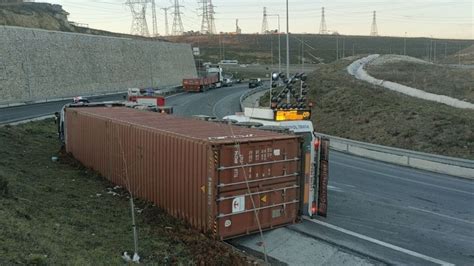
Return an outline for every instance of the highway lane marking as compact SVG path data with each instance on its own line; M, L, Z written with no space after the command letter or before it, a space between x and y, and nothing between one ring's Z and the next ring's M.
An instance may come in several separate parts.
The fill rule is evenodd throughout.
M245 92L243 91L238 91L234 93L228 95L223 98L220 99L216 102L215 103L213 107L212 112L215 117L218 117L216 108L217 108L218 105L223 101L230 97L235 96L235 94L239 94L238 93L242 94Z
M324 226L343 233L365 240L369 242L383 246L394 250L403 253L441 265L448 266L454 266L454 264L441 260L413 251L388 243L366 236L346 229L324 222L306 217L304 217L305 220Z
M347 184L340 183L338 182L333 181L330 183L336 184L341 186L345 186L351 188L356 188L356 186Z
M407 207L410 209L411 209L427 213L442 217L449 219L455 220L458 221L467 223L472 224L474 225L474 222L472 221L462 219L442 214L441 214L434 212L423 209L418 208L410 206Z
M183 92L175 94L165 97L166 99L173 98L173 97L181 95L186 93L187 92Z
M455 189L453 188L449 188L432 184L424 182L418 181L413 180L396 176L390 174L386 174L381 172L370 170L363 168L358 167L345 164L337 162L332 162L332 163L351 168L372 173L389 177L396 179L407 181L409 182L421 184L442 189L466 194L471 196L474 195L474 193L462 190Z
M342 192L340 193L344 192L342 189L334 186L328 185L328 189L336 192Z

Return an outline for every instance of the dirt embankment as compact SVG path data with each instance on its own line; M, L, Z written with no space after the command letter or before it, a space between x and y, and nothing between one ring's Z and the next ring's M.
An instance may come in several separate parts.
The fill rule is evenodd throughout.
M474 69L450 67L448 66L421 63L412 61L399 60L401 61L391 61L381 64L369 64L367 70L369 74L375 78L394 82L436 94L448 96L458 99L474 103Z
M4 4L0 3L0 25L9 26L15 26L29 28L35 28L55 31L72 32L96 35L133 38L153 40L167 41L161 38L149 38L141 36L118 33L95 29L90 28L86 25L75 23L67 20L69 13L64 10L61 5L44 3L27 2L29 3L18 3Z
M309 98L315 102L315 106L313 110L313 122L317 131L331 135L366 142L394 147L430 153L470 159L474 159L474 111L459 109L436 103L414 98L378 87L355 79L347 73L346 68L352 61L341 60L334 63L324 65L309 75L308 83L310 88ZM268 101L268 95L261 100Z
M119 265L124 263L120 253L127 251L133 255L133 242L128 195L124 190L109 183L92 171L83 167L69 156L58 153L59 147L53 120L48 120L14 127L0 127L0 142L3 146L0 150L0 265L22 264L51 265L71 264L84 265L94 264L103 265ZM249 265L254 260L234 251L222 242L213 240L194 230L181 221L173 218L158 208L144 202L136 201L136 210L139 239L139 253L142 263L163 265L178 264L205 265ZM58 156L58 161L52 160L52 156Z
M0 25L15 26L33 28L38 28L59 31L65 31L69 32L74 31L74 27L68 22L67 18L68 14L60 5L56 5L44 3L21 3L19 4L0 4Z

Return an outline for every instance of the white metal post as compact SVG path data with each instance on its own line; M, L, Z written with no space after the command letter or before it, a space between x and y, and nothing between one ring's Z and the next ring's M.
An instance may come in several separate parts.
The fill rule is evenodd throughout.
M289 63L290 65L289 59L290 61L289 35L289 11L288 0L286 0L286 25L287 23L286 41L287 50L286 57L286 64L287 79L290 79L290 68ZM287 103L290 103L290 92L288 92L287 95Z

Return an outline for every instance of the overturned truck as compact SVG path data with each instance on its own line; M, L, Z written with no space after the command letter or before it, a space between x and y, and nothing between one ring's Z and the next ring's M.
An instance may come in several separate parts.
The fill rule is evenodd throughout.
M305 172L303 144L301 137L295 134L261 130L224 123L217 123L134 109L121 106L83 105L79 106L69 105L63 109L61 120L61 135L67 151L85 166L93 169L114 183L128 189L136 197L150 201L177 218L183 219L197 229L217 239L226 239L298 222L301 215L308 214L303 207L307 198L305 179Z

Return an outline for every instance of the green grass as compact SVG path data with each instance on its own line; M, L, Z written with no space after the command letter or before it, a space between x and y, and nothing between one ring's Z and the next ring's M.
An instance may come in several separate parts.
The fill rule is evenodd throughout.
M474 103L474 69L465 69L438 65L422 64L411 62L394 62L381 65L369 65L368 69L368 73L377 78L394 82L437 94L444 95Z
M96 264L122 264L121 252L133 250L133 243L128 195L122 189L112 189L114 186L97 174L85 168L68 156L59 154L60 145L56 137L55 126L52 120L16 126L0 127L0 142L2 146L0 150L0 264L75 264L79 265ZM168 264L198 264L202 262L213 264L240 264L245 260L222 243L212 240L190 228L182 222L171 217L159 209L147 203L138 201L136 205L140 212L137 216L139 236L139 253L144 263ZM59 161L53 162L51 156L59 156ZM107 192L112 190L119 194L115 196Z
M309 98L315 102L315 106L313 110L313 121L316 131L345 138L394 147L424 152L470 159L474 159L474 111L454 108L441 104L418 99L394 92L356 80L348 74L345 68L351 61L341 60L334 63L323 66L309 76L308 82L310 89ZM268 101L268 94L260 102L266 106Z

